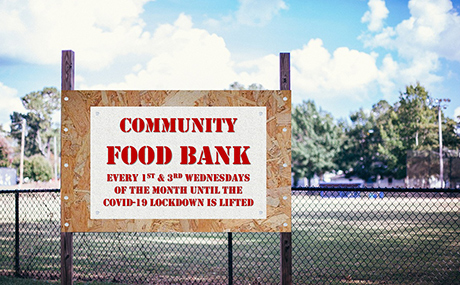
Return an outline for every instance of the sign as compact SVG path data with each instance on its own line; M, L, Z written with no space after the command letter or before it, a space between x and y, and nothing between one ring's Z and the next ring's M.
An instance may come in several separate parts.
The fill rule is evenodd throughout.
M71 91L62 91L61 220L61 231L69 232L291 232L291 210L290 129L291 115L290 91L246 91Z
M91 107L91 219L266 219L266 107Z

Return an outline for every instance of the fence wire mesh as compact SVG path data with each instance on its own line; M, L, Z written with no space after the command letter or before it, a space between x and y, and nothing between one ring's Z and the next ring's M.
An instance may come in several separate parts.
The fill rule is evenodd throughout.
M233 276L234 284L279 284L280 280L280 263L279 265L280 255L279 234L275 233L234 233L233 260L233 268L234 272Z
M293 221L292 244L293 284L460 284L460 191L456 190L449 192L430 190L419 191L394 189L341 189L337 191L322 191L312 188L292 191L292 215ZM279 233L233 233L231 241L232 271L228 269L229 241L227 233L74 233L73 279L81 281L101 281L125 284L228 284L230 272L233 277L233 284L280 284L279 263L280 258ZM33 191L17 193L10 191L0 191L0 275L29 277L47 280L60 279L60 206L59 189L46 192ZM19 197L19 249L16 257L15 196Z
M227 283L227 237L226 233L198 233L194 234L188 233L75 233L74 238L74 278L85 281L95 280L135 284L189 284L193 283L222 284Z
M5 275L11 275L15 273L15 193L9 194L0 194L0 203L1 207L0 216L0 251L1 249L0 258L0 274Z
M351 284L355 283L372 284L460 284L460 229L458 193L430 192L421 193L405 192L382 192L375 188L375 191L295 191L293 202L293 268L294 284Z
M58 189L53 190L32 190L28 191L0 193L0 199L2 207L2 215L0 219L1 235L0 272L3 274L11 274L26 277L51 280L60 278L60 194ZM18 224L17 226L19 231L18 240L16 238L16 212L18 215ZM12 263L14 266L5 266ZM18 247L16 250L16 243Z

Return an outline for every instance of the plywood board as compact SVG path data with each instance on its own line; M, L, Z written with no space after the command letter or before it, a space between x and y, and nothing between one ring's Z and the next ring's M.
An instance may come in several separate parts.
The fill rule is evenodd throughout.
M63 232L291 232L291 197L290 193L291 179L291 141L290 137L291 106L290 91L273 91L269 90L255 91L247 90L239 91L77 91L62 91L62 119L61 197L62 201L61 228ZM173 219L153 218L112 219L106 217L102 219L91 218L91 111L92 107L125 107L150 107L266 107L266 199L264 203L266 210L262 218L235 219L235 217L207 219L189 219L184 217Z

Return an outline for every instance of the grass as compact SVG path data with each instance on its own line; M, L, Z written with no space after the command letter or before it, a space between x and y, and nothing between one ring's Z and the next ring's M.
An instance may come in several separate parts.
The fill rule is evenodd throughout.
M460 201L456 199L387 198L381 199L340 199L293 195L293 284L455 284L460 278ZM83 282L97 281L135 283L148 282L154 284L164 282L182 284L192 280L220 284L227 284L227 233L75 233L74 238L74 276ZM233 270L235 284L246 283L279 284L279 233L233 233ZM21 226L21 269L32 278L59 278L60 266L60 251L59 222L48 208L43 210L47 215L45 220L35 220L29 212ZM0 275L14 268L14 236L12 223L2 222L0 234ZM36 282L31 279L11 278L18 282L25 281ZM39 204L35 203L31 211L37 212ZM46 284L42 283L16 283L21 284ZM111 284L107 283L87 283L92 284Z
M457 284L460 279L459 267L460 263L460 230L458 209L459 199L448 200L442 199L437 201L420 199L392 198L375 200L357 199L321 199L305 197L298 197L303 207L304 217L299 223L303 225L293 232L294 284L315 284L323 282L341 284L361 283L366 284ZM296 266L296 262L303 263Z
M14 277L0 276L0 284L11 285L51 285L55 284L58 285L60 284L60 280L44 280L30 279ZM97 281L87 282L82 282L78 281L73 283L76 285L124 285L121 283L98 282Z

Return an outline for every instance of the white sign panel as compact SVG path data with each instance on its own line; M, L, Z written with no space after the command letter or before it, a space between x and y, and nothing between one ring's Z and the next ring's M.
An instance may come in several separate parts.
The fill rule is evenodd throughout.
M266 206L266 107L91 107L91 182L90 207L91 219L263 219L267 217Z

